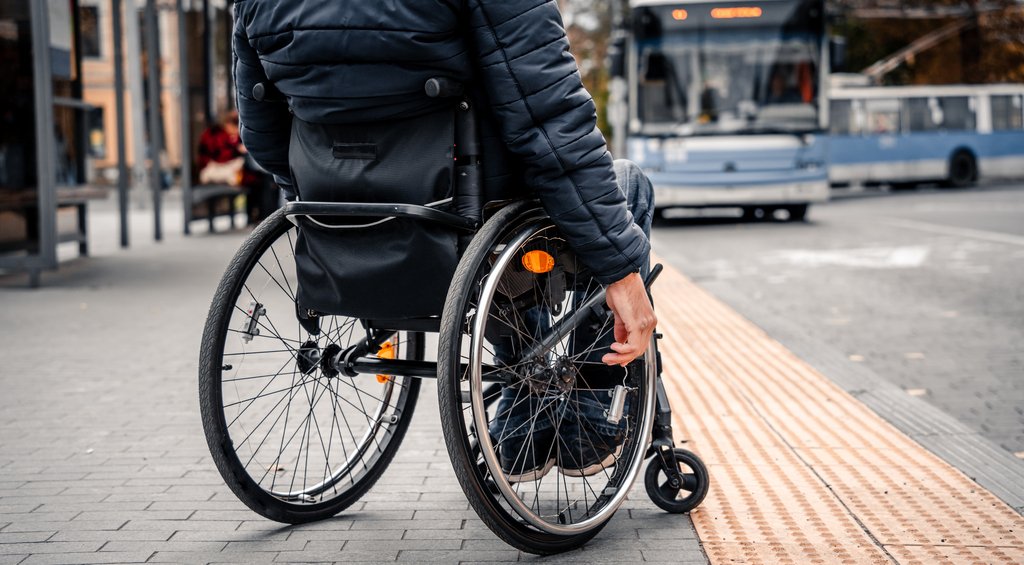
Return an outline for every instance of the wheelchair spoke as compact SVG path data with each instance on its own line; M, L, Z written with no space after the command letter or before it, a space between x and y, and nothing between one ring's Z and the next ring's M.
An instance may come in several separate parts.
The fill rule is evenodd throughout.
M238 444L247 444L250 438L275 411L287 398L288 404L280 412L256 448L252 450L253 454L245 464L245 467L249 465L273 431L276 424L287 411L291 400L299 392L295 391L294 393L280 399L254 427L249 432ZM238 452L239 447L236 447L234 451Z
M293 301L295 301L296 297L295 293L291 287L291 285L287 275L283 267L276 251L272 246L270 249L274 256L275 261L281 274L284 281L287 287L287 291L286 292Z
M290 289L286 289L266 267L260 260L257 265L266 273L270 280L272 282L289 298L293 301L296 300L294 296L290 291ZM272 247L270 250L276 254ZM287 282L287 279L284 280Z

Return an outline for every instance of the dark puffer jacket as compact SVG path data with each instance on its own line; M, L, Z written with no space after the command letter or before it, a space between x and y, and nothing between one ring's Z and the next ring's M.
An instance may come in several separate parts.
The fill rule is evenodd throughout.
M424 96L423 85L430 77L444 76L476 86L473 95L490 109L490 131L504 143L485 155L487 183L520 185L519 191L533 190L580 257L603 283L611 283L640 268L650 249L647 238L636 225L615 182L611 157L596 123L595 105L582 84L555 0L385 0L363 1L238 0L235 4L234 67L243 140L251 154L283 184L290 184L287 156L292 113L304 121L320 123L357 123L424 114L446 103ZM257 101L252 94L255 84L270 82L284 95L288 102ZM505 147L514 158L492 155Z

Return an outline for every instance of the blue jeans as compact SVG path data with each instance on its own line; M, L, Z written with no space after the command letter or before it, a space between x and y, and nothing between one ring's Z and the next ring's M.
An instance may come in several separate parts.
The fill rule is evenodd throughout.
M616 425L608 423L605 412L609 407L611 398L609 391L624 373L622 368L604 366L600 361L615 338L608 327L598 336L581 327L574 332L571 349L575 352L584 347L588 352L577 361L579 365L595 372L592 385L578 383L577 388L561 398L554 394L532 395L518 387L505 387L498 402L496 415L489 424L489 432L498 441L522 442L529 435L558 427L560 441L574 445L584 439L609 443L614 442L625 426L625 419ZM654 196L651 182L637 165L630 161L620 159L613 162L618 186L625 196L627 206L635 222L649 238L654 209ZM548 328L549 313L539 306L522 313L523 324L539 334ZM520 354L510 339L494 343L495 361L498 365L514 363ZM643 277L649 272L649 261L645 261L641 271Z

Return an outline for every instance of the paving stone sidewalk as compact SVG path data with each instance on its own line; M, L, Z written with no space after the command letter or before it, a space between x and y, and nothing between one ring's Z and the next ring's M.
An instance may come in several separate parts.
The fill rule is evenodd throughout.
M410 433L389 471L363 500L332 520L301 526L287 526L264 520L241 505L220 480L206 449L198 414L196 368L202 323L220 271L241 240L241 234L199 234L187 239L172 234L160 245L145 237L148 219L134 212L135 244L131 250L120 251L96 242L97 257L65 265L59 273L45 275L43 289L28 290L21 276L0 277L0 542L0 564L172 562L176 563L367 562L510 562L537 560L502 543L477 519L456 481L442 442L434 385L425 386ZM640 484L608 527L582 550L543 560L547 562L629 563L634 562L707 563L688 517L668 515L653 507ZM92 211L92 236L114 241L112 210ZM181 222L170 213L164 225L176 228Z

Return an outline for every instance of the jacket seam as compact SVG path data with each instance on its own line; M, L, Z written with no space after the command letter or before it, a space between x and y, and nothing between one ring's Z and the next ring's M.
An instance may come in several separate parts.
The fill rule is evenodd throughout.
M524 102L527 97L532 97L558 85L564 80L572 76L575 72L575 69L567 74L560 77L551 83L546 85L535 91L524 94L520 88L520 93ZM511 101L493 105L496 108L513 104L515 100ZM570 109L573 110L579 107L577 106ZM531 111L531 117L534 117L532 113Z
M296 28L253 34L248 34L249 39L256 39L304 31L372 31L393 32L414 33L429 36L443 37L454 34L447 32L439 32L427 30L408 29L398 28L380 28L364 27L342 26L327 26L321 27L304 26Z
M541 8L555 0L549 0L540 2L534 6L523 11L501 22L495 23L491 22L490 18L485 16L490 26L494 28L504 25L533 11ZM481 3L480 7L482 12L485 11Z

